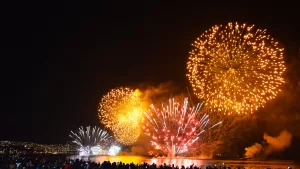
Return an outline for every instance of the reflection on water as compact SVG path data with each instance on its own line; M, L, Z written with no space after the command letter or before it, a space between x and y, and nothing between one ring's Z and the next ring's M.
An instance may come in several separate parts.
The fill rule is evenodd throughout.
M145 162L150 164L154 163L158 165L163 165L164 163L168 165L170 164L174 164L178 166L184 166L186 167L194 164L194 165L203 167L208 165L213 166L224 166L236 168L237 167L243 167L247 169L253 168L258 169L262 168L267 169L265 168L287 169L290 165L293 169L298 168L300 168L300 166L291 161L260 161L238 160L205 160L189 158L152 158L141 156L95 156L85 157L73 156L69 156L68 159L81 159L87 161L89 160L102 163L104 161L116 162L131 163L140 164Z
M69 156L70 159L81 159L86 161L90 160L91 161L100 162L100 163L104 161L117 162L127 163L131 163L140 164L146 162L148 163L151 162L151 159L146 157L140 156L95 156L85 157L73 156Z
M193 159L176 158L153 158L151 161L151 163L160 164L158 165L163 164L174 164L178 166L190 166L194 164L198 166L202 166L208 164L203 162L205 162L205 160Z
M97 156L94 161L100 162L103 161L117 162L128 163L133 163L137 164L145 162L147 162L144 157L140 156L104 156L106 157L101 156Z

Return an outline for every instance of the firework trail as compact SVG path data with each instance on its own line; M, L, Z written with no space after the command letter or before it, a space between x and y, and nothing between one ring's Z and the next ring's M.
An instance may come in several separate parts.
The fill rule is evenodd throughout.
M281 91L280 87L284 82L283 75L285 68L283 54L283 48L280 48L278 43L271 36L266 33L267 30L253 29L254 25L248 26L245 24L229 23L226 25L217 25L206 31L192 44L193 48L190 52L187 68L188 71L187 76L191 84L195 94L200 98L205 100L205 106L212 111L221 112L225 114L244 114L251 113L264 105L269 100L274 98Z
M151 110L144 113L146 118L143 119L144 124L143 128L146 135L151 136L151 143L155 148L162 151L169 156L175 156L187 152L194 142L201 140L201 136L205 131L215 127L223 122L219 122L213 125L210 125L209 115L205 114L201 116L200 111L202 104L198 104L194 107L190 108L188 105L188 100L186 97L182 106L177 102L174 101L174 98L171 98L168 105L162 104L162 109L160 110L151 105Z

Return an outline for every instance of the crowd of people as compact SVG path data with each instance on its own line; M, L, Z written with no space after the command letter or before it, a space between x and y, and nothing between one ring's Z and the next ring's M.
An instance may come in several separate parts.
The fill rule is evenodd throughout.
M174 164L170 165L165 164L161 165L151 164L146 163L138 164L127 164L120 162L115 162L103 161L102 163L98 163L89 161L85 161L77 159L78 160L61 160L57 159L55 160L43 158L39 158L11 157L0 157L0 169L232 169L224 165L216 166L198 166L194 165L188 166L175 166Z
M55 159L55 160L43 158L36 158L14 157L1 157L0 162L0 169L201 169L201 167L198 167L194 165L188 166L183 166L179 167L179 166L163 164L164 165L148 164L149 163L136 164L130 163L132 164L127 164L120 162L115 162L103 161L102 163L98 163L89 161L85 161L77 159L78 160L63 160ZM212 167L206 166L208 167L203 167L209 169L215 169L213 168L220 169L230 169L230 167L224 167L226 166L218 167Z

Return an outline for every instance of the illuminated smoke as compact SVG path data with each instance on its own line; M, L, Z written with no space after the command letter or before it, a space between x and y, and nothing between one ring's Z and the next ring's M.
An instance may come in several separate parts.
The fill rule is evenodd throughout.
M281 152L282 151L289 147L291 143L292 137L291 133L286 130L282 130L284 131L281 131L278 137L274 137L270 136L266 133L265 132L263 137L267 144L266 146L261 145L263 144L256 143L252 146L245 148L246 151L245 156L247 158L254 158L261 155L268 156L273 153Z

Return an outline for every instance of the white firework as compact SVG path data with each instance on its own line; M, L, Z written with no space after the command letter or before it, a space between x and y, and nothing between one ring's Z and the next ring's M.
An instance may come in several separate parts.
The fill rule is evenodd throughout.
M108 151L108 155L113 156L117 155L120 151L121 149L121 147L114 145L115 146L111 146Z
M69 136L74 140L72 142L78 146L78 149L81 155L90 155L92 151L91 152L91 148L97 146L103 148L101 149L105 149L108 148L112 141L112 136L106 131L96 127L91 128L90 126L86 127L86 130L85 131L83 127L80 127L78 133L74 133L72 130Z

